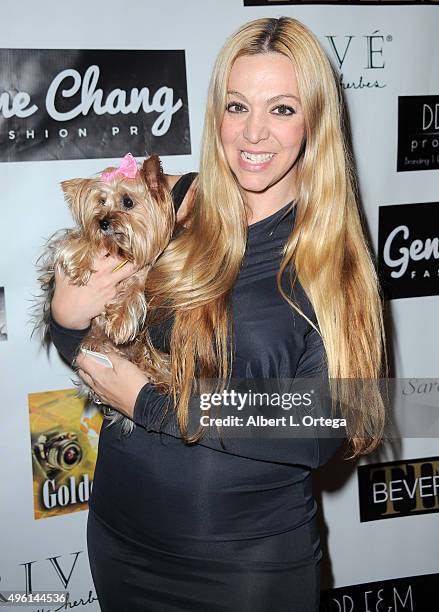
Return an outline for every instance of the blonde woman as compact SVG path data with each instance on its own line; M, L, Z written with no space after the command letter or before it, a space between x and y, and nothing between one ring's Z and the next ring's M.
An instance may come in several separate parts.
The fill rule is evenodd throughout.
M110 354L115 369L109 370L81 355L76 358L79 373L106 405L114 407L133 422L130 435L122 435L119 421L102 429L87 529L90 564L101 607L105 611L277 612L318 610L321 550L315 521L316 505L311 489L311 470L329 460L343 439L226 438L222 446L214 436L191 430L191 394L193 379L240 377L251 379L275 379L326 376L332 379L376 379L382 374L383 330L381 304L374 267L363 235L341 124L341 102L331 67L315 36L297 20L284 18L256 20L242 27L226 43L216 60L209 91L199 176L167 177L174 194L181 228L149 275L147 291L156 307L150 321L154 346L171 354L173 396L160 395L133 364ZM96 271L86 287L76 288L59 276L52 306L52 337L57 348L71 363L93 317L101 312L117 291L117 282L132 272L128 264L113 278L111 271L120 261L102 254L95 264ZM374 450L381 440L384 416L381 398L371 393L366 401L347 402L347 436L353 457Z

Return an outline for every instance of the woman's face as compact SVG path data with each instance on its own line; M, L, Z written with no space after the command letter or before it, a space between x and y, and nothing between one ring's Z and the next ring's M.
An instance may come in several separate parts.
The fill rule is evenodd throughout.
M263 192L275 198L277 202L287 202L296 196L294 164L298 156L304 136L304 120L294 67L287 57L276 52L256 55L239 57L232 66L228 83L226 108L221 127L221 139L227 160L241 187L249 195Z

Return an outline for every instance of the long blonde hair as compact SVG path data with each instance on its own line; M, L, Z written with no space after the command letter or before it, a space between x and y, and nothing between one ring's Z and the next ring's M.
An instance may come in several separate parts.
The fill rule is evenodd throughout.
M188 405L194 378L227 380L232 368L231 328L229 299L244 254L248 227L242 195L226 159L220 137L220 128L225 110L228 78L234 61L240 56L264 53L281 53L290 59L296 72L305 123L304 151L297 163L296 221L287 242L277 278L278 288L285 300L321 334L327 358L329 379L366 379L375 381L383 374L384 340L382 305L376 273L365 238L356 198L351 161L343 134L341 96L332 68L316 37L300 21L283 17L258 19L243 26L226 42L217 59L210 82L203 135L200 168L188 227L170 243L149 275L147 289L155 309L150 316L175 316L170 351L173 391L179 425L187 442L195 442L202 434L187 435ZM384 406L378 390L355 397L353 391L342 397L348 411L347 434L354 456L373 451L381 441L384 424ZM290 264L315 309L318 328L283 290L280 282L283 272Z

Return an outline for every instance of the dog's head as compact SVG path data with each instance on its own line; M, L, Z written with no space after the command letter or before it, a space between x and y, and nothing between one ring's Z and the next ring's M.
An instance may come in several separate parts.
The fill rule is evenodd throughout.
M140 267L153 263L170 242L175 222L175 216L173 204L158 156L154 155L146 159L140 168L130 155L131 168L123 168L127 155L119 168L108 168L95 178L85 179L74 179L63 181L61 186L73 216L91 247L96 250L105 249L113 255L118 255Z

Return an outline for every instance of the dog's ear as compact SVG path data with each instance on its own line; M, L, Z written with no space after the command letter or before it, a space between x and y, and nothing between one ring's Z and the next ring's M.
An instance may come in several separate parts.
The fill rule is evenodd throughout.
M61 187L65 198L70 207L72 206L79 191L88 183L89 179L82 179L78 178L76 179L72 179L66 180L61 182Z
M144 161L141 169L141 173L142 177L146 184L149 190L153 192L157 192L165 185L165 180L161 163L160 159L158 155L152 155Z

